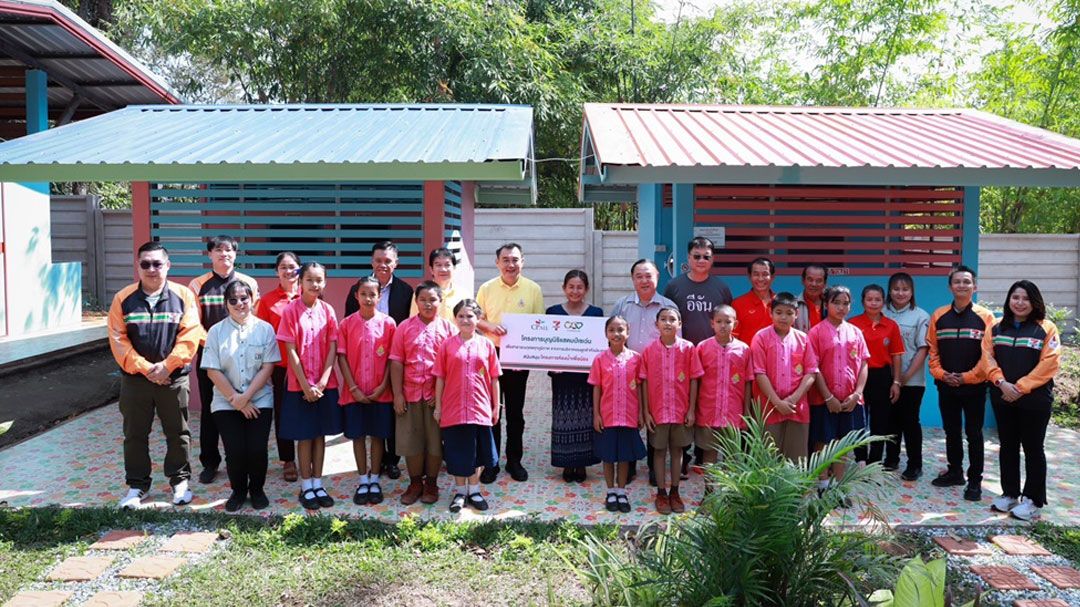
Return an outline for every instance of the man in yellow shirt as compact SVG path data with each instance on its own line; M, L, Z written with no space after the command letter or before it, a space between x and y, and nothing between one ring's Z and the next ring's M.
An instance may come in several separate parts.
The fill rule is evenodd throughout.
M538 284L522 275L524 261L522 247L516 243L505 243L496 250L497 265L501 275L484 283L477 292L477 300L484 313L478 327L499 347L501 338L507 331L501 323L503 314L543 314L545 310L542 291ZM503 417L507 419L506 457L506 468L515 482L528 480L528 473L522 465L524 421L523 409L529 372L525 370L504 370L500 382L505 412L493 429L497 453L501 453L501 425ZM487 484L494 482L500 470L497 463L494 467L485 469L481 476L481 481Z

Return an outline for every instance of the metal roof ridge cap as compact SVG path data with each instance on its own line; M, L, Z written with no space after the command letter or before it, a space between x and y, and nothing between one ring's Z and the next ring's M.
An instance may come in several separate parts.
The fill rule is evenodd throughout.
M958 115L970 110L963 108L920 108L886 107L826 106L802 105L757 105L723 104L663 103L594 103L585 103L586 111L590 108L616 110L682 110L717 111L747 113L807 113L822 114L833 113L874 115L893 114L918 115Z
M450 110L483 111L497 110L528 113L531 117L533 110L532 105L520 104L443 104L421 103L272 103L264 104L250 103L222 104L202 103L200 104L185 104L166 106L151 104L139 104L126 106L124 109L132 108L141 110L164 111L196 111L215 110L219 111L238 110L354 110L409 109L430 111L439 110L446 111Z

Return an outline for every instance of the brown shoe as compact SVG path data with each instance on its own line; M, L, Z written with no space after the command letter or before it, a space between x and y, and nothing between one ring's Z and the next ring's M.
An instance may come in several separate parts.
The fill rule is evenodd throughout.
M284 463L283 470L283 477L285 481L290 482L296 482L298 479L298 473L297 468L295 463L291 461Z
M685 506L679 495L677 486L671 488L669 492L669 499L671 511L677 513L681 513L685 512Z
M424 479L422 494L419 500L425 504L433 504L439 502L439 491L436 477L428 477Z
M659 493L655 497L655 504L657 512L664 515L671 514L672 510L668 495Z
M406 505L411 505L418 501L423 491L423 483L421 477L410 477L410 483L405 492L401 495L400 500L401 504Z

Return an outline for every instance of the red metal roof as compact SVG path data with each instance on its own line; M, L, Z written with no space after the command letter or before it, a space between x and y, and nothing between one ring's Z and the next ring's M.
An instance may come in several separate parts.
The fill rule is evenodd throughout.
M737 181L738 174L722 169L781 168L798 167L800 177L827 179L827 175L845 175L858 168L880 183L891 174L877 169L900 170L917 182L928 174L925 169L944 169L958 180L955 185L982 185L977 174L966 169L976 169L991 182L1018 181L1053 174L1052 185L1080 185L1080 141L978 111L961 109L899 109L694 105L585 104L582 175L597 174L599 183L665 182L663 169L670 169L672 175L707 183L711 167L721 182ZM747 174L754 181L766 173L760 171ZM789 170L787 182L797 181Z

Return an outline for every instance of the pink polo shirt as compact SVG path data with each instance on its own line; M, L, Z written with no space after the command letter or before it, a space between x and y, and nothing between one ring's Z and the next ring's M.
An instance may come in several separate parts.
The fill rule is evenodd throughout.
M467 341L457 334L446 339L440 347L433 371L434 376L442 378L444 382L441 404L440 427L447 427L465 424L492 426L492 414L499 403L494 401L494 380L502 374L494 344L487 338L477 334Z
M699 359L704 372L699 389L695 417L695 426L714 428L731 426L739 428L745 428L744 409L746 382L753 381L750 347L746 343L734 338L727 345L721 345L714 337L702 342L696 347Z
M304 373L309 385L317 384L321 376L326 358L331 351L331 342L336 341L338 332L338 324L333 307L322 300L317 300L311 308L307 307L301 298L297 298L286 306L282 313L276 337L279 342L291 343L295 345ZM287 367L287 390L297 392L301 390L299 383L291 367ZM331 372L326 387L332 389L338 387L336 373Z
M655 424L684 424L689 409L690 383L704 374L694 346L690 341L677 337L675 343L669 347L664 345L658 337L643 351L639 379L646 380L648 410Z
M810 345L818 360L818 370L822 375L831 394L840 400L844 400L854 392L857 382L859 371L863 363L869 360L870 354L862 333L857 327L846 321L835 327L827 318L813 327L807 334ZM824 394L819 396L812 405L819 406L824 404ZM810 391L817 392L816 386Z
M615 427L638 428L640 413L640 406L637 389L642 357L632 350L626 349L617 357L608 349L597 355L592 364L588 378L588 383L601 388L600 412L604 428Z
M754 375L765 374L770 381L777 395L782 399L793 393L806 375L810 375L817 371L818 363L814 352L809 346L806 334L792 327L786 337L781 338L772 327L756 334L751 343L751 356ZM809 423L809 407L806 395L796 403L795 412L791 415L784 416L765 403L765 395L760 391L755 380L753 393L755 398L760 399L769 413L766 419L766 424L773 424L785 421L794 421L800 423Z
M416 315L405 320L395 330L390 350L389 360L403 363L403 390L405 400L410 403L433 400L435 391L435 378L433 372L439 348L446 338L456 334L457 328L443 317L437 317L427 325Z
M364 320L358 311L341 321L337 346L339 354L344 354L353 378L362 393L369 394L375 391L384 379L389 358L391 344L396 328L396 322L386 314L377 311L370 320ZM339 404L344 405L357 402L347 388L340 391ZM377 402L384 403L394 402L392 391L389 387L378 397Z

